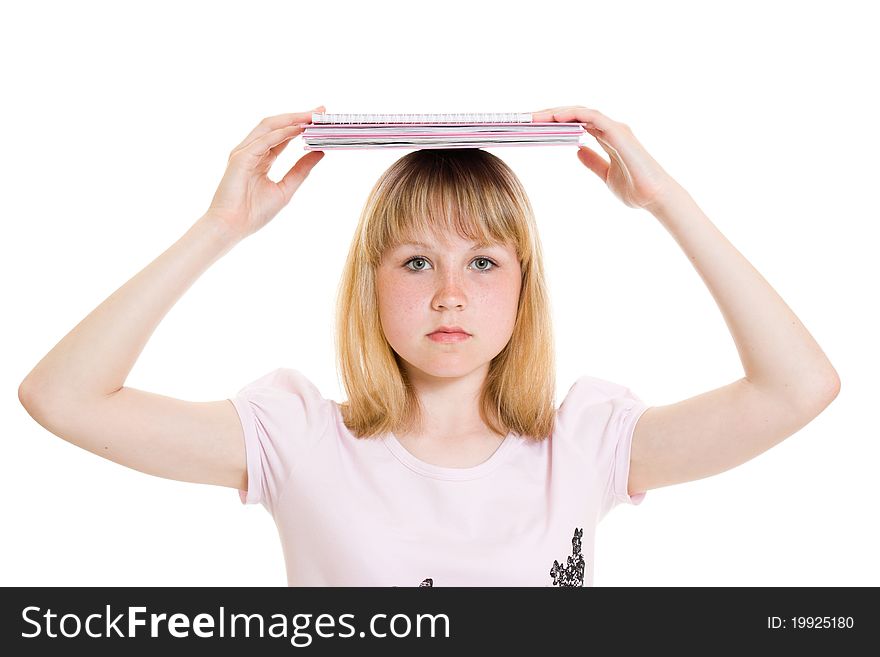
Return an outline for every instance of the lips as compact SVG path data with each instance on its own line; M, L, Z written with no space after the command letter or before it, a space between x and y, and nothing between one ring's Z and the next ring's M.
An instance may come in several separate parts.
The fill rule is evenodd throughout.
M461 343L470 339L471 335L465 332L461 331L446 332L442 331L435 331L427 336L432 342L448 344L449 343Z
M458 334L471 335L461 327L457 326L441 326L433 332L427 335L433 335L439 333L454 334Z

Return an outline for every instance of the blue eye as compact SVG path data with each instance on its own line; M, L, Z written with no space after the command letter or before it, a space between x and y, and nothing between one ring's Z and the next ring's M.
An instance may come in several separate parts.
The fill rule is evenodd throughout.
M498 266L492 259L480 256L475 258L472 262L483 261L489 263L490 267L484 268L477 268L477 271L482 272L488 272ZM420 256L415 256L404 262L404 267L413 272L424 271L422 268L414 269L407 266L412 262L417 261L423 261L427 262L427 258Z

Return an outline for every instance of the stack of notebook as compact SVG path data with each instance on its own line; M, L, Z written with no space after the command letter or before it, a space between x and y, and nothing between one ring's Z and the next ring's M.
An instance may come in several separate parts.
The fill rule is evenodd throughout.
M530 113L453 113L431 114L356 114L312 113L312 123L306 126L302 134L306 150L398 148L474 148L510 146L575 145L585 132L582 124L558 122L534 123Z

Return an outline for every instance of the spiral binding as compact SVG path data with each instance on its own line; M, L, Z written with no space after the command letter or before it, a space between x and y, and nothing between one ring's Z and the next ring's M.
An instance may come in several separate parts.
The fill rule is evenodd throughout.
M480 123L532 123L532 115L528 113L436 113L420 114L414 113L392 114L346 113L312 113L312 124L368 124L387 123L391 124Z

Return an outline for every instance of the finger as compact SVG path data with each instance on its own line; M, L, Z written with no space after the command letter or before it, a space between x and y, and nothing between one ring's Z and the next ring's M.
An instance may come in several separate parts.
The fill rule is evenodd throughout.
M609 158L618 164L621 169L627 169L621 152L629 157L634 157L635 155L629 139L620 138L619 133L605 133L593 128L585 128L588 133L595 138L604 151L608 154ZM616 148L611 142L612 138L618 145Z
M611 160L615 163L626 179L626 184L632 188L634 185L628 165L627 167L626 160L620 154L615 146L598 136L593 135L608 154ZM633 152L632 146L629 140L623 138L621 149L629 158L638 158L637 154ZM599 166L596 161L591 159L589 163L582 159L586 165L592 169L591 164ZM607 176L608 170L605 168L605 177L602 178L607 181ZM580 145L579 151L585 147ZM589 154L584 156L589 158ZM608 167L610 170L610 162Z
M312 118L312 113L316 111L324 111L325 107L321 105L309 111L301 112L287 113L265 118L254 129L242 142L240 146L242 147L246 146L261 136L279 128L296 123L310 123Z
M297 123L310 123L312 118L312 113L316 111L323 112L326 108L322 105L309 111L301 112L287 113L274 116L263 119L233 151L238 150L247 146L258 138L272 131L285 126Z
M543 113L557 111L561 111L561 110L573 108L579 106L554 106L556 107L547 108L533 112L533 113Z
M288 139L273 147L269 149L270 159L273 162L284 149L291 143L292 139Z
M324 156L324 151L311 151L301 158L284 176L277 184L282 191L285 203L289 201L292 196L313 168Z
M543 114L549 112L551 112L557 109L562 109L562 107L554 107L552 108L547 108L540 110L536 110L532 112L533 115L538 114Z
M553 112L553 121L566 122L579 122L585 124L585 126L594 128L605 131L613 128L613 121L597 110L584 107L567 107Z
M578 122L605 132L615 129L619 124L606 116L597 110L592 109L581 106L567 106L546 110L538 113L537 116L533 113L533 121L554 122Z
M555 112L559 112L571 106L557 106L559 107L546 108L532 112L532 122L553 122L553 115Z
M599 155L591 149L583 145L579 145L578 154L580 160L604 182L606 182L610 165Z
M259 159L266 155L272 148L282 143L291 139L304 131L304 125L288 125L272 131L256 139L251 143L240 151Z

